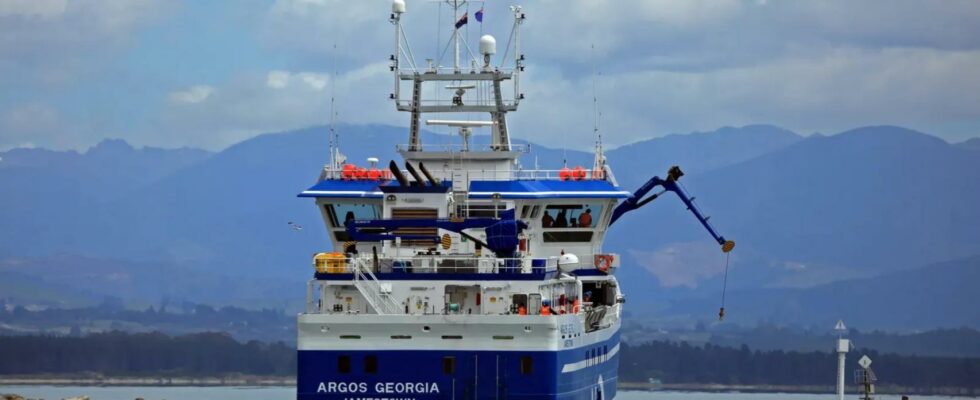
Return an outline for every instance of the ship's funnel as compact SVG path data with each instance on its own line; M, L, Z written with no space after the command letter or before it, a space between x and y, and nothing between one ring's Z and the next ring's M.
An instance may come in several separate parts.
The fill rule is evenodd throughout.
M406 168L408 171L414 178L419 186L425 186L425 181L419 174L416 170L410 163L406 161L405 164Z
M396 163L392 160L389 165L389 168L392 174L402 187L408 187L409 183L407 179L398 167Z
M419 169L422 173L428 180L432 186L437 186L441 183L440 182L439 180L433 177L433 176L424 165L422 162L419 162Z

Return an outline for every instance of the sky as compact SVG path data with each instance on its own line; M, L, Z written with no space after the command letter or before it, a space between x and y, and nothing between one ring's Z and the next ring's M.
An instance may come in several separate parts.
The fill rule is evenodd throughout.
M593 142L593 92L599 101L601 131L608 147L660 136L759 123L773 124L802 133L835 133L860 126L886 124L904 126L957 142L980 136L980 23L980 1L883 0L847 1L704 0L525 0L521 44L527 67L521 83L527 98L509 119L512 136L551 146L589 149ZM408 126L408 114L396 112L388 98L392 81L387 60L394 43L389 0L212 0L0 0L0 150L21 147L84 150L106 138L121 138L137 146L192 147L219 150L257 135L329 123L331 93L335 96L338 122L360 124L376 123ZM449 8L430 1L409 0L404 26L416 59L435 58L454 28ZM486 0L483 24L473 20L460 31L474 49L481 32L496 35L500 51L506 45L512 21L508 1ZM471 15L481 5L469 4Z

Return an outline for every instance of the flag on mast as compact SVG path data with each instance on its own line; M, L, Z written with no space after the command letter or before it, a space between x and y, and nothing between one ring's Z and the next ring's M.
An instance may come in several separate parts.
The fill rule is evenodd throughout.
M466 12L455 24L455 28L458 29L467 24L468 20L468 12Z
M475 17L478 22L482 23L483 20L484 10L482 6L475 14Z

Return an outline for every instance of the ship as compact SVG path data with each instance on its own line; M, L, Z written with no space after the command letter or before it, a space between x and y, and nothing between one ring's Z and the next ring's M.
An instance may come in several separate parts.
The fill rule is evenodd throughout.
M452 55L452 65L442 66L440 59L417 64L403 28L405 1L393 0L390 14L395 46L389 60L394 82L389 96L397 111L410 115L407 144L394 144L402 162L369 158L363 166L347 161L331 139L330 156L315 184L297 196L314 200L334 249L313 254L313 277L307 283L305 311L297 319L297 399L379 400L384 399L615 399L625 296L615 274L621 266L621 256L602 249L607 232L619 219L668 191L676 194L727 253L735 244L718 235L678 183L684 172L675 166L662 178L656 175L634 192L621 189L598 141L592 167L524 168L520 160L531 152L528 144L512 143L507 117L526 99L519 84L526 61L520 47L521 28L527 19L524 8L510 5L512 28L502 56L492 35L481 36L476 55L459 32L470 16L464 0L443 0L452 9L454 30L443 52ZM423 124L453 131L455 144L423 144ZM426 114L439 114L440 119L427 119Z

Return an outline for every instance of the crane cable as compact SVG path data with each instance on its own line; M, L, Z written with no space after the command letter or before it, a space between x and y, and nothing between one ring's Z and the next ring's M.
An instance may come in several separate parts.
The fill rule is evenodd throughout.
M719 321L723 321L725 314L725 307L727 287L727 281L729 266L730 256L730 252L726 252L725 271L724 275L723 288L721 300L721 304L719 312Z

